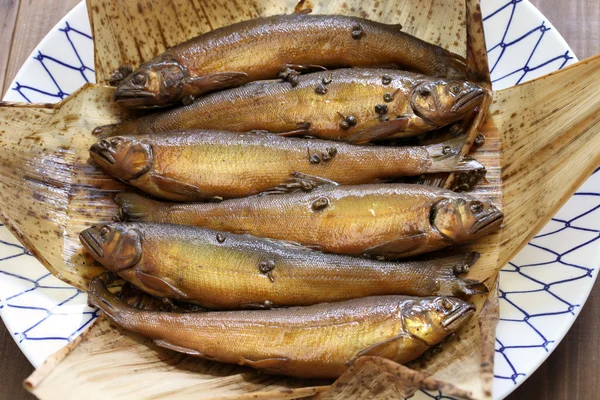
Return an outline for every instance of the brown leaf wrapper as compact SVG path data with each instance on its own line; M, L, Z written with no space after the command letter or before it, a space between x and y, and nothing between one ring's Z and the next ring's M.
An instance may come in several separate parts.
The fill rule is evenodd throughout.
M494 282L497 271L535 234L600 161L600 125L595 121L600 109L600 60L596 57L542 79L497 93L483 128L487 142L473 154L488 168L487 181L477 187L474 194L493 199L505 212L505 227L499 232L469 246L483 255L469 276ZM78 287L85 288L89 277L101 271L82 251L76 234L91 224L110 220L116 211L110 197L123 186L88 164L88 148L94 141L91 129L132 116L112 103L112 88L89 85L56 106L0 106L0 207L4 221L32 253L56 276ZM90 396L95 393L106 398L173 398L189 396L211 398L293 398L310 396L326 389L313 383L264 375L249 369L192 358L158 348L140 337L112 328L103 317L80 340L53 357L28 380L27 388L42 399ZM206 30L248 18L292 11L297 2L253 1L178 1L88 0L95 40L98 81L105 81L116 67L126 63L134 66L173 45ZM460 332L409 366L415 373L381 360L362 361L342 378L360 389L360 379L351 379L372 362L387 371L396 369L402 376L395 384L399 394L427 386L423 374L472 398L490 398L497 292L493 289L487 297L474 298L479 313ZM338 13L403 24L405 31L465 55L465 9L463 1L424 0L417 2L381 1L365 9L364 2L351 0L339 2L304 2L317 13ZM475 12L474 2L469 0L469 13Z

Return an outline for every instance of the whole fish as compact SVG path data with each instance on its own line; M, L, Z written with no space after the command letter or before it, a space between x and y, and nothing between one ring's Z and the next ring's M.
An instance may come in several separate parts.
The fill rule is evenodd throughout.
M397 70L356 68L320 72L299 76L296 87L285 81L267 81L255 82L236 88L210 94L186 106L113 125L96 128L94 132L105 136L126 136L178 130L201 129L225 129L237 132L261 130L288 136L297 135L307 135L325 139L361 143L391 138L415 136L460 120L480 104L484 93L482 88L470 82L431 77Z
M141 65L121 82L115 94L115 99L119 104L132 108L165 106L188 100L201 94L257 80L272 79L281 74L293 81L300 71L317 67L338 68L344 67L395 66L437 77L465 77L465 61L462 57L402 32L400 25L387 25L359 18L336 15L278 15L241 22L206 33L171 48L162 54Z
M381 294L398 294L422 296L433 295L469 295L486 291L480 282L460 279L458 275L467 272L479 255L473 253L427 261L399 262L385 262L323 253L285 242L215 231L203 228L168 224L110 223L89 228L80 234L81 242L103 266L145 292L155 296L196 304L209 309L232 309L259 307L306 305Z
M455 298L437 297L374 296L334 303L324 303L312 306L264 310L179 313L141 310L128 305L107 290L100 278L96 277L90 282L88 303L99 308L113 321L125 329L150 338L158 345L178 352L223 362L250 366L266 373L308 378L335 378L342 374L353 360L361 356L380 356L403 364L413 360L457 330L471 318L475 311L473 304Z
M503 213L488 201L482 201L466 194L422 185L398 184L375 184L355 186L339 186L325 185L308 192L251 197L224 201L219 203L202 203L182 204L157 202L131 193L119 193L115 199L120 208L120 218L129 221L148 221L201 226L221 231L227 231L296 242L325 252L355 255L370 254L391 259L416 255L475 240L498 229L503 221Z
M286 138L264 133L238 133L211 131L191 131L104 139L91 147L90 153L93 160L110 174L156 197L176 201L196 201L217 197L226 198L243 197L270 190L293 190L299 185L321 182L316 176L342 184L359 184L394 178L440 172L482 170L483 166L475 160L460 158L459 153L463 141L460 137L441 144L419 147L361 146L317 140Z

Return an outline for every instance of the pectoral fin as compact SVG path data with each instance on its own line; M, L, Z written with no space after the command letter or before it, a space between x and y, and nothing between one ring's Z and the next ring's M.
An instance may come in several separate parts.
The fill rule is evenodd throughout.
M249 366L253 368L257 369L266 373L275 374L280 374L284 373L284 367L290 360L287 358L269 358L256 361L252 361L247 359L243 357L240 357L239 365Z
M382 140L388 138L393 135L406 130L410 122L410 116L401 116L395 119L379 123L371 127L359 130L347 137L347 141L357 144L360 144L376 140Z
M179 200L203 200L209 197L194 186L177 180L172 178L168 178L160 175L153 174L150 178L162 191L181 197ZM174 201L179 199L170 199Z
M374 255L381 255L392 259L397 257L406 255L407 253L411 253L418 249L425 244L427 237L426 233L416 233L406 237L393 240L374 246L364 251L365 254Z
M358 358L364 356L380 356L386 358L393 358L393 354L388 355L386 356L385 352L388 345L401 339L416 340L406 333L400 333L400 334L369 346L359 352L347 363L350 364ZM394 354L396 353L395 349L391 349Z
M338 186L338 183L327 179L318 177L296 172L292 174L292 177L279 185L274 187L259 194L259 196L268 195L296 193L294 192L303 191L308 192L320 186L327 185L333 185Z
M179 353L206 358L211 359L209 358L204 356L204 354L195 350L175 345L166 341L158 339L155 339L154 342L157 345Z
M217 73L195 77L185 78L183 82L182 97L191 96L195 97L196 96L208 92L231 87L239 86L247 82L249 78L247 73L239 72L220 72Z
M140 281L143 285L152 290L162 293L166 297L177 299L182 299L182 300L187 298L186 294L181 291L165 280L159 277L151 275L141 272L137 272L136 276Z

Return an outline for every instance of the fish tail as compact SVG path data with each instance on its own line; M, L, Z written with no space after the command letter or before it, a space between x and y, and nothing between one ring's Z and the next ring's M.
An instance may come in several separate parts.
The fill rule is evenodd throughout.
M153 219L154 212L160 203L137 194L128 192L123 192L116 195L114 200L118 207L118 220L123 222L128 221L152 221Z
M123 301L116 296L109 292L105 284L104 277L101 275L93 278L90 283L88 290L88 301L89 305L99 308L109 318L119 325L127 328L132 320L132 315L140 311L134 308Z
M437 260L438 266L436 274L436 280L440 283L439 294L446 295L461 296L485 293L488 291L487 287L482 283L476 280L460 278L459 276L468 273L470 269L479 258L479 253L473 252L447 257Z
M446 73L446 77L449 78L464 79L466 76L466 70L467 64L465 58L459 55L454 53L448 52L446 59L446 63L447 68Z
M460 136L437 144L426 146L426 149L433 161L427 172L430 173L446 172L465 171L480 171L486 169L481 163L469 156L464 157L460 156L461 149L464 143L464 136Z
M119 124L111 124L109 125L99 126L95 128L92 132L96 137L100 138L104 138L112 136L115 136L118 129Z

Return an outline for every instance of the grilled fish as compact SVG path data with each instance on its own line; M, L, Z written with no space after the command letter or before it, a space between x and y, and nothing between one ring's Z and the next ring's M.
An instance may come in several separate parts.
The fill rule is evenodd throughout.
M339 186L325 185L308 192L251 197L224 201L219 203L203 203L181 204L157 202L131 193L121 193L116 196L121 220L163 222L201 226L217 230L238 233L248 233L253 235L296 242L325 252L358 255L365 254L382 256L391 259L415 255L475 240L498 229L503 221L503 213L488 201L481 201L466 194L422 185L396 184L377 184L354 186Z
M457 138L441 144L419 147L361 146L317 140L286 138L264 133L239 133L208 131L192 131L127 137L114 137L102 140L91 147L90 153L93 160L110 174L156 197L176 201L198 201L215 197L228 198L243 197L270 190L288 190L327 181L311 178L316 176L342 184L359 184L394 178L440 172L483 170L483 166L475 160L461 158L459 154L462 138Z
M285 81L270 81L254 82L238 88L210 94L186 106L120 123L96 128L94 132L103 136L125 136L191 129L225 129L237 132L261 130L288 136L307 135L325 139L361 143L386 139L415 136L441 127L460 120L478 106L483 98L483 88L466 81L436 78L400 71L381 69L362 69L356 68L313 73L300 76L296 87Z
M113 321L125 329L150 338L158 345L178 352L222 362L251 366L266 373L308 378L337 378L355 358L366 355L383 357L402 363L411 361L464 325L475 312L473 304L455 298L437 297L374 296L334 303L324 303L312 306L264 310L184 313L148 311L134 308L110 293L97 276L91 282L88 294L90 304L99 308Z
M250 236L219 232L203 228L168 224L110 223L89 228L81 233L80 238L83 244L102 265L143 291L157 297L168 298L212 309L232 309L261 307L306 305L374 295L397 294L422 296L435 295L469 295L484 292L485 286L476 281L459 279L458 275L467 272L479 255L472 253L426 261L398 262L384 262L354 257L321 253L295 244Z
M115 93L115 100L121 105L134 108L165 106L178 103L211 91L240 85L251 81L276 78L281 73L293 82L299 71L318 67L322 68L361 67L391 65L438 77L464 77L465 61L462 57L400 31L400 26L383 24L359 18L336 15L280 15L241 22L206 33L169 49L164 53L143 64L123 80Z

